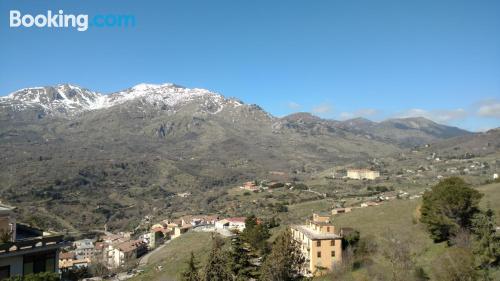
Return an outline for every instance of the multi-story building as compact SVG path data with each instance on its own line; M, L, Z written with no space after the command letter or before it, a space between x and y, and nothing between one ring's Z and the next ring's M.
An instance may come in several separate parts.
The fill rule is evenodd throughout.
M380 175L381 174L377 171L374 171L366 169L348 169L347 172L347 177L351 179L366 179L373 180L379 177Z
M135 262L137 258L141 257L143 255L147 252L147 244L142 241L138 240L130 240L128 241L115 243L108 246L107 253L107 264L109 268L115 268L126 267L127 264Z
M92 259L94 255L94 244L93 240L89 239L81 239L83 240L78 240L73 243L75 250L76 259Z
M33 228L16 222L13 212L14 208L12 207L0 204L0 280L14 276L24 276L31 273L50 272L59 272L58 257L60 248L63 246L63 236Z
M314 214L313 219L308 221L305 225L295 225L291 227L292 236L299 244L306 261L305 275L320 275L332 269L334 264L342 262L342 235L336 233L334 225L330 223L330 217Z

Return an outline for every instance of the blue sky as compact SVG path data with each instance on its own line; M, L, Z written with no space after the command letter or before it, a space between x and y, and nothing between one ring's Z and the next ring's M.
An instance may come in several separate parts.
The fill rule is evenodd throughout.
M261 106L278 117L297 111L311 112L325 118L342 119L360 116L375 120L401 116L424 116L439 122L474 130L481 130L500 126L500 1L460 1L455 0L431 1L374 0L256 1L215 0L145 1L110 0L61 1L33 0L1 0L0 5L1 20L0 29L0 95L5 95L20 88L70 82L107 94L142 82L155 83L171 82L190 87L205 88ZM61 8L65 13L97 15L119 14L134 15L137 26L130 28L91 28L84 32L61 28L9 28L9 10L19 10L24 14L46 14L49 9L57 12Z

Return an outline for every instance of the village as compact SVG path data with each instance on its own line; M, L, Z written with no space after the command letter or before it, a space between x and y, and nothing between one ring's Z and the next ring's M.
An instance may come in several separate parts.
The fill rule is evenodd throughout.
M144 232L111 232L106 229L96 236L67 242L61 234L42 231L17 222L14 213L15 207L3 205L0 208L1 221L0 230L10 235L3 242L0 254L0 265L8 265L9 269L23 267L15 257L20 256L26 260L26 256L41 258L36 253L44 253L42 258L47 266L30 269L34 273L44 271L60 272L63 277L80 272L85 272L88 277L82 280L125 280L143 273L142 266L146 265L151 254L189 232L207 232L216 233L222 237L230 237L241 234L246 228L247 216L231 217L214 214L185 215L178 217L162 219L154 222L148 217L144 219L148 222L148 230ZM347 213L366 208L374 208L393 200L412 200L420 198L425 190L411 193L401 190L392 190L375 185L367 189L373 192L364 196L359 196L354 200L334 200L329 212L312 212L304 224L293 224L285 223L301 246L301 250L308 263L305 275L316 275L315 268L320 267L327 271L331 269L334 264L342 259L342 238L354 230L345 226L339 227L335 225L335 217ZM266 180L255 180L242 183L236 189L244 193L253 193L272 192L277 189L291 190L298 189L302 191L316 193L320 196L327 196L313 190L301 183ZM378 170L353 168L337 172L336 177L344 180L365 181L384 180ZM492 180L498 180L498 174L492 174ZM182 193L178 197L188 197L190 193ZM162 271L163 267L157 266L156 271ZM257 218L257 222L261 223L263 219ZM27 245L29 252L23 252ZM51 254L47 255L48 250Z

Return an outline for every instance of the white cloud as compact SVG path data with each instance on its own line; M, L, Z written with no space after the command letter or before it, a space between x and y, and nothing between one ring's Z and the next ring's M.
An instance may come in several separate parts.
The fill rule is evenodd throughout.
M458 120L462 120L468 116L468 113L464 109L460 108L448 110L449 109L438 110L434 110L430 111L417 108L413 108L415 109L410 109L399 114L395 117L405 118L412 117L423 117L434 121L440 123L447 123Z
M500 101L496 100L492 100L487 102L483 102L479 107L477 113L479 116L486 117L500 118Z
M365 109L360 109L353 112L342 112L339 117L343 120L350 119L357 117L369 117L375 115L379 113L379 110L370 108L363 108Z
M325 102L312 108L312 112L318 114L323 114L332 113L333 111L333 106L328 103Z
M288 107L289 108L293 110L296 110L300 108L301 106L301 105L295 102L290 101L287 105Z

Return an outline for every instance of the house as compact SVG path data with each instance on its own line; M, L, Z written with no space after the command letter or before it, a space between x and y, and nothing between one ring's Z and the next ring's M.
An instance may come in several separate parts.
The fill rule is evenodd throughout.
M185 233L190 230L193 226L191 224L187 224L182 226L177 226L173 228L173 236L172 234L171 239L174 239Z
M132 262L146 253L147 249L147 244L140 240L127 240L129 241L120 242L109 245L108 246L106 258L106 264L111 268L118 268L123 267Z
M364 208L367 207L377 206L380 204L372 201L367 201L369 202L365 202L361 203L360 207Z
M352 208L348 207L344 208L336 208L332 209L332 215L342 214L343 213L347 213L352 211Z
M324 218L313 215L313 220L307 221L305 225L297 225L291 226L292 238L298 242L301 250L306 260L306 266L304 274L309 276L313 275L315 276L323 274L333 268L334 264L339 264L342 259L342 233L336 234L334 225L329 220L325 222Z
M373 180L379 177L380 177L380 173L378 171L374 171L367 169L348 169L347 172L347 177L351 179L357 179L359 180L364 179Z
M68 252L64 252L60 253L59 258L59 268L63 271L76 268L87 267L89 266L91 262L91 258L84 258L78 259L74 251L70 251Z
M192 219L191 223L193 226L210 225L215 225L215 223L218 219L219 221L219 216L215 215L207 215L203 216L197 216Z
M242 186L239 187L242 189L254 192L256 192L260 190L260 187L255 184L254 182L250 181L249 182L245 182Z
M64 245L63 236L53 233L47 232L21 224L17 223L13 212L15 208L0 204L0 231L3 235L4 241L0 241L0 280L14 276L24 276L31 273L50 272L59 272L59 264L58 264L60 248Z
M94 241L90 239L81 239L83 240L78 240L73 243L73 245L75 249L76 259L88 259L90 260L94 255Z
M59 268L62 269L68 268L72 267L72 261L75 260L75 253L74 251L70 251L68 252L61 252L59 255Z
M244 217L235 217L231 218L228 218L220 220L216 222L215 223L215 229L224 229L242 231L245 229L245 224L246 218Z

